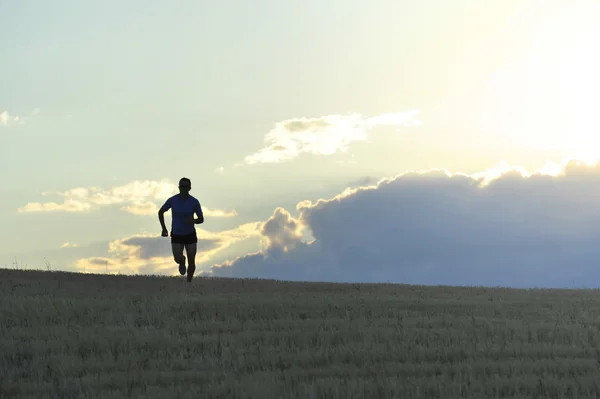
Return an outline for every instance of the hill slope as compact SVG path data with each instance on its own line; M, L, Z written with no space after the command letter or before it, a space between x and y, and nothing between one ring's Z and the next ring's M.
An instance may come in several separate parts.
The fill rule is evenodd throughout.
M182 277L116 276L0 269L0 398L140 397L312 398L595 397L600 395L600 295L598 291L556 290L529 290L361 284L300 283L257 280L196 278L190 285Z

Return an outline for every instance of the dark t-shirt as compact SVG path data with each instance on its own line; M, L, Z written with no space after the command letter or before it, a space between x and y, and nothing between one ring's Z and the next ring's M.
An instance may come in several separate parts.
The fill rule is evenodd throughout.
M192 223L187 223L186 221L189 217L193 217L195 211L202 216L202 210L199 201L194 197L190 195L187 199L183 199L180 194L176 194L168 199L160 209L163 212L171 209L172 216L171 233L177 235L183 235L190 234L195 232L195 225Z

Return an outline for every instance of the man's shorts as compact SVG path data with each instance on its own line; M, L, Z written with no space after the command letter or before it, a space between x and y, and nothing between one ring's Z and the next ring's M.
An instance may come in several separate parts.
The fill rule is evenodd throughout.
M171 234L171 243L184 244L190 244L197 243L198 241L197 236L195 230L193 233L182 235Z

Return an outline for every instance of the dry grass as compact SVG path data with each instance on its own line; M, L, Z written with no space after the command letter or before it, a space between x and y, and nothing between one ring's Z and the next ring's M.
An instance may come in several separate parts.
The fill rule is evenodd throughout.
M598 291L554 290L526 290L375 285L296 283L256 280L198 278L190 285L181 278L90 275L59 272L0 270L0 398L110 398L133 397L158 398L411 398L498 397L591 398L600 396L600 295Z

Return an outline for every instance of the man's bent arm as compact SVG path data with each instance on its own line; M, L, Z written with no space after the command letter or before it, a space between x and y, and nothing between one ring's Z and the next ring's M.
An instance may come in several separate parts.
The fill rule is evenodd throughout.
M197 219L194 219L194 224L202 224L204 221L204 219L202 210L201 206L199 202L197 202L195 212L198 217Z
M163 230L167 230L164 219L164 211L160 210L159 209L158 215L161 226Z

